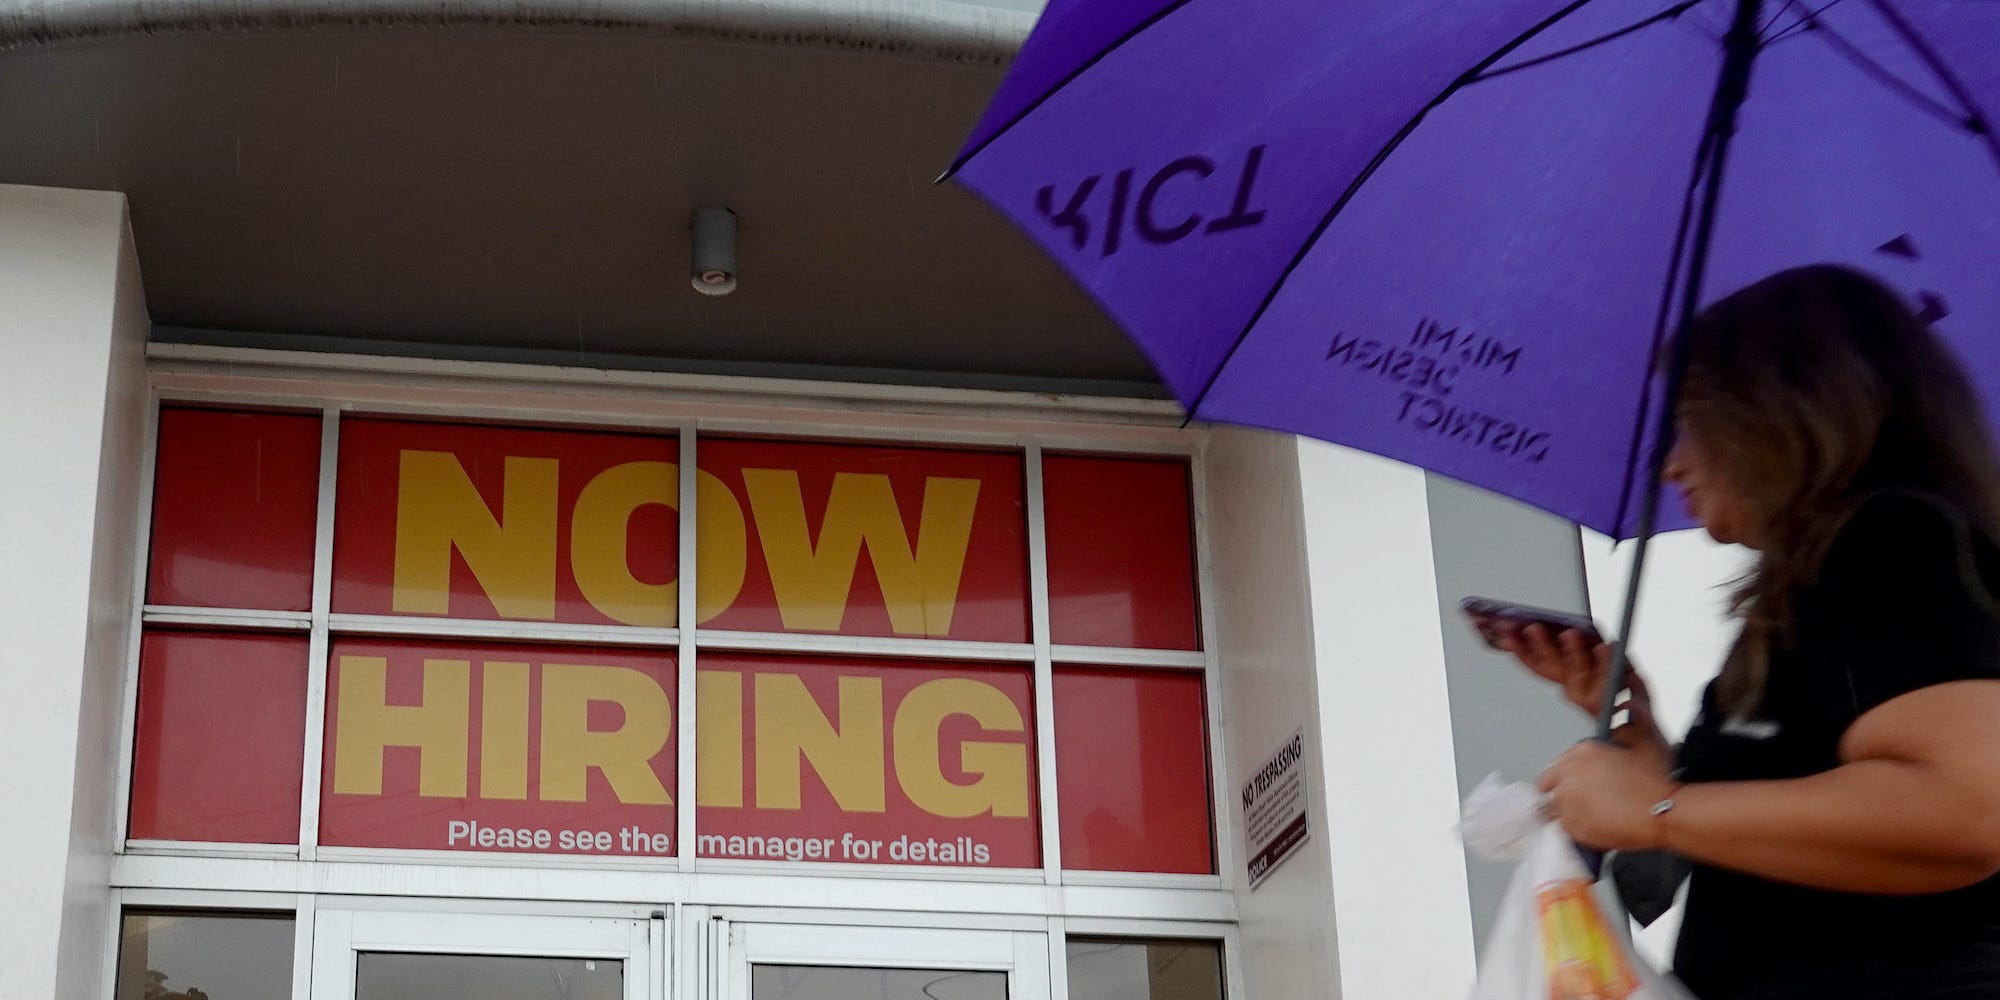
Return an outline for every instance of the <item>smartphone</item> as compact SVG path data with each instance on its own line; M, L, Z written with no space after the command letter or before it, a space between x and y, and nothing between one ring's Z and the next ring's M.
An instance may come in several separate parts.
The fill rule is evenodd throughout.
M1595 624L1588 616L1481 597L1466 597L1460 606L1468 621L1490 647L1501 650L1502 628L1509 626L1517 628L1533 624L1545 625L1553 634L1572 629L1583 632L1594 643L1603 641Z

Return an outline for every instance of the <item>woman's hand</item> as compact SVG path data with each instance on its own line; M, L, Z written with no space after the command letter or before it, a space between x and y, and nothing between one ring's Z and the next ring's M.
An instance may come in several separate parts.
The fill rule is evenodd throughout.
M1501 632L1501 646L1535 674L1558 685L1566 699L1593 719L1600 709L1613 651L1610 646L1579 630L1570 629L1554 635L1546 626L1536 624ZM1626 747L1653 756L1663 771L1671 767L1671 750L1657 726L1646 683L1636 668L1627 671L1626 680L1629 698L1622 707L1627 714L1627 723L1613 732L1613 738Z
M1663 846L1659 818L1652 811L1656 804L1673 795L1677 786L1660 760L1649 752L1593 741L1578 744L1563 754L1541 776L1537 784L1545 794L1544 810L1577 844L1600 851L1653 849Z
M1539 623L1520 627L1501 627L1500 645L1535 674L1558 685L1567 699L1587 714L1595 716L1601 704L1604 683L1609 671L1611 647L1576 629L1567 629L1557 634ZM1635 701L1644 697L1644 686L1634 671L1629 675Z

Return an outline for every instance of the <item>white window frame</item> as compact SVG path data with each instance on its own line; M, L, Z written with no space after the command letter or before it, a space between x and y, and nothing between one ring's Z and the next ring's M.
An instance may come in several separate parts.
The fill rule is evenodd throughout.
M152 496L159 407L179 403L318 411L323 415L312 610L286 613L147 606L133 623L121 740L118 830L128 827L140 630L147 624L223 625L307 633L310 659L299 846L119 842L113 884L127 892L290 894L306 927L316 894L542 901L586 899L676 907L818 907L851 915L920 914L938 910L936 882L957 883L949 909L997 920L1029 918L1046 922L1059 994L1063 924L1121 918L1146 926L1210 927L1232 942L1239 860L1228 830L1214 585L1204 473L1205 431L1184 428L1177 407L1157 401L1050 397L1019 393L800 382L155 344L149 347L151 398L142 490ZM681 795L673 859L584 859L461 852L321 847L317 841L327 653L331 635L342 632L471 638L616 641L678 649L680 746L694 747L696 661L702 649L908 656L1018 663L1033 669L1042 866L1010 870L707 860L694 859L694 796ZM678 434L682 475L681 536L693 537L696 457L703 437L745 435L919 446L1000 448L1022 455L1028 513L1031 641L1002 643L431 619L394 619L330 613L332 535L340 421L348 416L432 418ZM1065 871L1062 866L1052 689L1055 664L1201 671L1205 681L1215 875ZM1189 461L1201 651L1059 647L1050 641L1040 457L1047 452L1172 456ZM151 501L142 505L133 596L144 605ZM696 579L696 545L681 545L680 580ZM679 788L694 788L694 753L679 753ZM682 587L679 622L693 623L696 587Z
M719 929L727 955L707 994L708 1000L752 1000L750 970L757 965L919 969L999 972L1008 976L1007 1000L1051 1000L1053 975L1049 963L1052 950L1046 930L949 928L914 926L878 926L754 921L720 923Z
M672 979L665 948L670 932L664 920L629 917L466 912L462 910L354 909L321 906L318 911L313 936L312 977L305 994L311 1000L353 1000L357 977L356 956L366 953L437 954L460 956L506 956L611 960L622 963L623 1000L666 1000L665 986Z

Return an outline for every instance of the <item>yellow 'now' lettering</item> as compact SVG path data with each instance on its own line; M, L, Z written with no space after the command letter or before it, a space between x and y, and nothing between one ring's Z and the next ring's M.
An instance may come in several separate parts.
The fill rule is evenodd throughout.
M558 461L552 459L505 457L502 514L494 515L456 456L449 453L409 450L401 452L391 608L396 612L449 614L453 550L457 551L503 618L552 620L556 613ZM678 464L641 461L617 465L595 476L580 492L570 516L570 569L580 593L592 606L614 621L633 626L672 627L676 619L679 581L647 582L633 574L627 556L631 518L642 506L657 505L678 510ZM746 580L748 530L740 504L717 476L697 473L697 546L702 568L697 588L698 621L709 621L732 605Z
M677 507L678 476L673 464L649 461L627 463L608 470L591 480L579 495L572 512L571 551L572 572L581 594L605 616L628 625L669 628L675 619L677 582L645 583L632 574L627 556L630 519L643 506Z
M678 464L646 461L618 465L594 477L580 493L571 517L571 568L582 595L604 615L629 626L671 627L676 620L678 580L655 584L642 582L632 572L627 558L629 523L636 510L650 504L678 510ZM730 606L740 591L745 578L747 530L741 510L725 484L711 473L697 472L697 546L702 568L697 585L698 621L708 621Z
M927 479L914 552L887 475L836 473L815 546L807 523L799 479L795 470L745 469L743 474L754 521L764 551L781 617L789 630L835 631L840 628L861 549L866 545L883 594L892 628L899 634L937 636L949 634L980 485L978 480L936 477Z
M450 453L408 450L401 452L391 607L397 612L447 614L450 609L452 550L459 552L500 615L507 618L549 620L555 617L556 520L558 461L510 456L505 459L502 513L497 519L456 457Z

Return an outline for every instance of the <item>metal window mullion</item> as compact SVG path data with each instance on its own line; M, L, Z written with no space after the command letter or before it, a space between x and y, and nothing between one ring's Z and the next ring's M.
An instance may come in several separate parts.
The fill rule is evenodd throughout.
M1231 923L1222 930L1221 934L1224 969L1224 1000L1238 1000L1248 995L1245 986L1245 954L1239 924Z
M1076 645L1056 645L1051 647L1053 659L1068 665L1124 667L1164 670L1206 670L1209 665L1209 655L1199 650L1146 649Z
M662 906L653 909L644 923L643 934L635 929L635 935L641 936L643 943L643 957L633 956L644 964L645 984L644 1000L673 1000L670 977L670 963L672 924L669 918L669 908ZM628 986L627 995L632 992Z
M1025 448L1026 490L1030 584L1031 637L1034 649L1033 703L1036 721L1037 780L1044 879L1046 884L1061 885L1061 852L1053 698L1053 670L1046 542L1042 452L1040 444L1030 444Z
M310 894L301 893L295 896L295 921L294 950L292 968L293 979L290 1000L311 1000L313 961L315 951L316 897Z
M115 990L118 982L118 968L123 948L125 912L130 906L131 890L115 887L108 890L109 906L105 908L102 918L105 923L107 945L100 949L99 968L100 982L106 986L100 988L99 996L108 989Z
M155 624L234 629L285 631L308 631L312 622L311 612L287 612L244 609L205 608L162 605L145 605L139 616L145 624Z
M698 722L697 707L698 521L697 429L692 423L681 427L678 454L679 483L678 576L676 625L678 638L676 666L677 690L677 719L675 856L678 871L692 871L695 864L695 846Z
M712 431L796 434L801 412L822 423L853 423L857 430L957 442L974 436L1008 444L1009 430L985 428L1031 420L1054 425L1085 446L1106 435L1135 435L1134 449L1176 451L1183 415L1170 401L1082 393L869 384L849 381L625 371L526 364L165 343L155 340L146 350L156 377L174 399L297 406L303 382L314 395L370 396L369 410L394 413L455 413L478 419L518 420L548 409L557 421L581 416L608 424L667 424L714 409L778 411L772 415L703 417ZM909 428L865 424L851 416L856 410L911 414L946 425ZM510 398L507 404L464 405L437 401L431 390L492 390ZM633 400L648 404L643 412L610 412L616 403Z
M705 955L709 970L707 1000L737 1000L748 997L748 982L749 970L746 963L742 978L746 980L738 989L736 985L732 941L735 934L731 921L711 911L706 927Z
M313 572L311 622L308 649L308 674L298 849L300 860L313 861L317 856L326 700L330 652L330 603L332 580L332 562L340 420L340 409L330 406L323 410Z
M452 619L399 615L359 614L336 614L328 616L331 629L345 634L531 642L581 643L638 646L673 646L678 640L676 629L610 625L491 619Z
M1047 946L1049 957L1049 989L1048 1000L1069 1000L1069 983L1067 959L1067 918L1060 916L1051 916L1047 922Z
M298 856L297 847L288 844L144 839L133 838L126 841L126 853L214 857L239 857L263 860L295 860Z
M130 833L130 812L136 743L136 727L139 674L144 628L144 609L150 558L154 483L157 475L157 449L160 402L156 392L150 392L145 414L138 493L139 501L134 534L136 542L131 594L133 612L129 624L122 682L121 723L118 734L119 743L117 793L114 809L114 853L122 852Z
M1205 708L1207 764L1211 795L1211 845L1217 873L1225 890L1235 885L1236 862L1229 809L1232 802L1226 784L1225 742L1222 737L1222 695L1213 560L1210 544L1210 518L1205 461L1207 438L1190 460L1189 471L1197 575L1196 594L1200 625L1200 643L1205 659Z
M1034 655L1033 644L915 638L898 636L878 636L811 633L726 631L703 629L702 645L709 650L814 655L884 657L1005 662L1030 662Z
M1215 891L1223 888L1220 879L1215 875L1142 871L1080 870L1065 873L1065 885L1071 887L1097 887L1110 888L1131 887L1202 891Z

